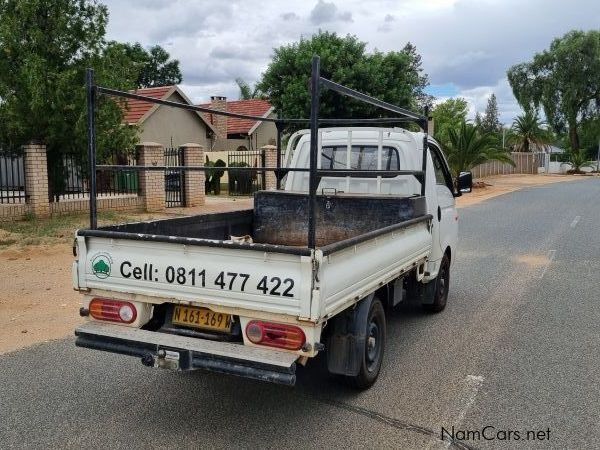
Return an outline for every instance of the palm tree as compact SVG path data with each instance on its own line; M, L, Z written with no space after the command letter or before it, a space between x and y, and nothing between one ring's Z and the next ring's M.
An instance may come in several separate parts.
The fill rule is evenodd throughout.
M544 122L540 120L537 111L533 112L528 110L522 115L517 116L514 120L511 129L511 134L508 141L513 144L516 151L528 152L532 150L532 145L544 147L550 143L551 139L548 131L543 128Z
M264 93L257 88L256 84L253 89L248 83L241 78L238 78L235 80L240 92L239 97L240 100L260 99L264 99L266 98Z
M567 159L560 165L569 165L572 167L566 171L570 174L581 174L586 173L580 169L584 167L588 167L594 170L594 162L587 159L586 155L581 152L575 152L571 151L565 155Z
M446 154L449 164L455 178L463 171L469 170L476 166L491 160L495 160L504 163L515 165L509 153L498 145L497 140L492 134L484 132L480 132L477 127L467 122L463 121L458 129L450 129L448 141L446 145Z

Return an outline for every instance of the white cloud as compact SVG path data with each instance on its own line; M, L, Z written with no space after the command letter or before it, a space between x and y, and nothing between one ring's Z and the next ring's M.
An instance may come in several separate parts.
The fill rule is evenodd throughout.
M496 95L500 117L500 122L510 126L514 117L522 112L513 95L510 87L506 78L501 78L495 85L487 86L481 86L461 91L458 96L465 98L469 104L469 113L468 117L472 120L475 116L476 112L484 113L488 100L492 93Z
M158 44L164 46L181 64L186 92L199 99L217 95L237 96L238 90L234 80L239 76L251 83L255 82L268 65L273 48L296 41L302 36L309 36L320 29L345 34L356 34L360 40L368 42L368 48L387 51L400 49L409 41L416 45L432 83L438 85L454 84L461 95L468 98L473 110L485 108L486 97L493 91L497 95L503 122L509 122L518 109L506 80L506 71L511 65L530 59L534 53L548 47L552 39L574 28L586 29L597 28L600 21L600 3L596 0L527 0L434 0L422 1L398 0L314 0L306 2L266 0L202 0L139 0L135 1L105 0L109 7L110 17L108 37L119 41L139 42L147 46Z
M322 0L318 0L317 4L313 8L310 13L310 20L313 24L320 25L337 21L348 22L353 22L352 13L348 11L339 12L335 3Z

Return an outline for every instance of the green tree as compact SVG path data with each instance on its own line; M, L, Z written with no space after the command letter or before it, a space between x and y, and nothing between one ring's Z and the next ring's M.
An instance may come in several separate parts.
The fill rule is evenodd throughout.
M490 133L480 131L475 125L463 121L458 128L453 128L449 130L449 141L444 149L452 172L454 177L458 176L460 172L469 170L478 165L486 162L492 160L510 164L514 166L514 162L507 151L501 149L496 137Z
M508 72L508 79L517 100L524 110L536 109L541 106L549 123L557 132L563 129L568 131L570 146L573 151L578 152L581 146L579 129L581 122L598 116L600 111L600 30L572 31L552 42L549 49L535 55L532 61L519 64L510 68Z
M481 114L478 112L476 112L474 120L474 123L477 128L482 128L482 122L483 120Z
M181 83L182 77L179 66L179 61L175 59L170 60L170 55L165 49L158 45L150 48L142 59L143 64L138 79L138 87L152 87L173 85ZM136 47L135 52L142 55Z
M488 99L484 115L480 119L479 125L484 132L493 133L498 133L501 129L501 125L499 119L499 114L496 96L493 92Z
M95 2L82 0L0 0L0 130L0 147L15 148L31 140L43 141L47 146L49 163L60 161L60 154L67 152L85 154L87 134L84 80L86 67L96 68L96 82L120 89L129 89L135 87L135 80L130 78L129 63L122 53L106 46L104 38L108 15L106 7ZM98 105L97 118L98 146L100 154L109 150L132 148L137 136L136 129L122 126L122 109L113 99L101 98Z
M123 75L128 79L135 79L135 87L139 88L165 86L181 83L182 79L178 60L170 60L170 55L162 47L158 46L153 47L148 51L138 43L133 44L111 41L106 44L105 52L115 57L122 58L127 61L127 65L120 68L127 72Z
M462 98L451 98L436 105L431 113L434 120L434 138L444 146L447 145L449 137L449 130L459 128L462 122L466 121L468 110L468 104L466 100Z
M366 52L366 44L360 41L354 36L341 37L334 33L320 32L307 39L303 38L298 42L280 47L274 50L274 56L258 85L258 89L268 97L277 110L287 117L308 117L310 112L309 80L311 72L311 59L314 54L321 56L321 76L394 104L411 109L416 109L431 100L424 92L428 80L421 67L421 60L414 46L409 43L401 51L385 53L376 51L370 54ZM325 117L345 118L356 117L379 117L388 115L384 111L325 89L322 93L320 116Z
M550 143L552 139L550 134L547 130L543 128L544 122L540 120L538 113L534 112L528 110L523 114L516 117L512 124L508 140L509 144L514 146L515 151L524 152L528 152L540 147L544 147Z
M591 118L582 122L580 126L580 133L581 147L585 152L586 157L597 161L600 143L600 117L595 118Z

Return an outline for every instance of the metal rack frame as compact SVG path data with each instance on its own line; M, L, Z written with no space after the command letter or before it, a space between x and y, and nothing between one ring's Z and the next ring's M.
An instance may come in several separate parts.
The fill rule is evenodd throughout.
M422 115L372 97L322 77L320 73L320 57L315 55L312 60L312 67L310 84L311 96L310 119L281 118L268 118L228 112L149 97L96 85L94 79L94 72L91 68L86 70L86 93L87 103L88 155L90 167L90 229L97 229L97 208L96 199L97 195L96 174L97 170L162 171L166 170L197 171L207 172L212 168L197 166L142 166L98 165L96 161L96 104L98 95L134 99L171 107L257 121L275 123L277 131L277 159L276 168L235 168L236 171L262 172L267 171L275 172L278 190L283 174L290 172L309 172L308 213L308 249L316 249L316 228L317 188L321 177L330 176L372 178L385 176L414 175L421 183L421 195L425 195L428 139L428 130L427 111ZM395 124L398 123L415 123L424 130L422 167L419 171L401 170L362 170L320 169L317 164L320 152L319 124L350 124L354 125L367 124ZM398 115L399 117L333 119L319 118L321 88L328 89ZM281 168L281 145L283 128L286 124L310 123L310 161L309 168Z

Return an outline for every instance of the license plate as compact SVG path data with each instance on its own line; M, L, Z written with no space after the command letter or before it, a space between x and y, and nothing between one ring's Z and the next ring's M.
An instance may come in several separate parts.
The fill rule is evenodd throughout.
M173 324L230 333L232 324L231 315L228 314L218 313L205 308L182 306L177 305L174 309L172 320Z

